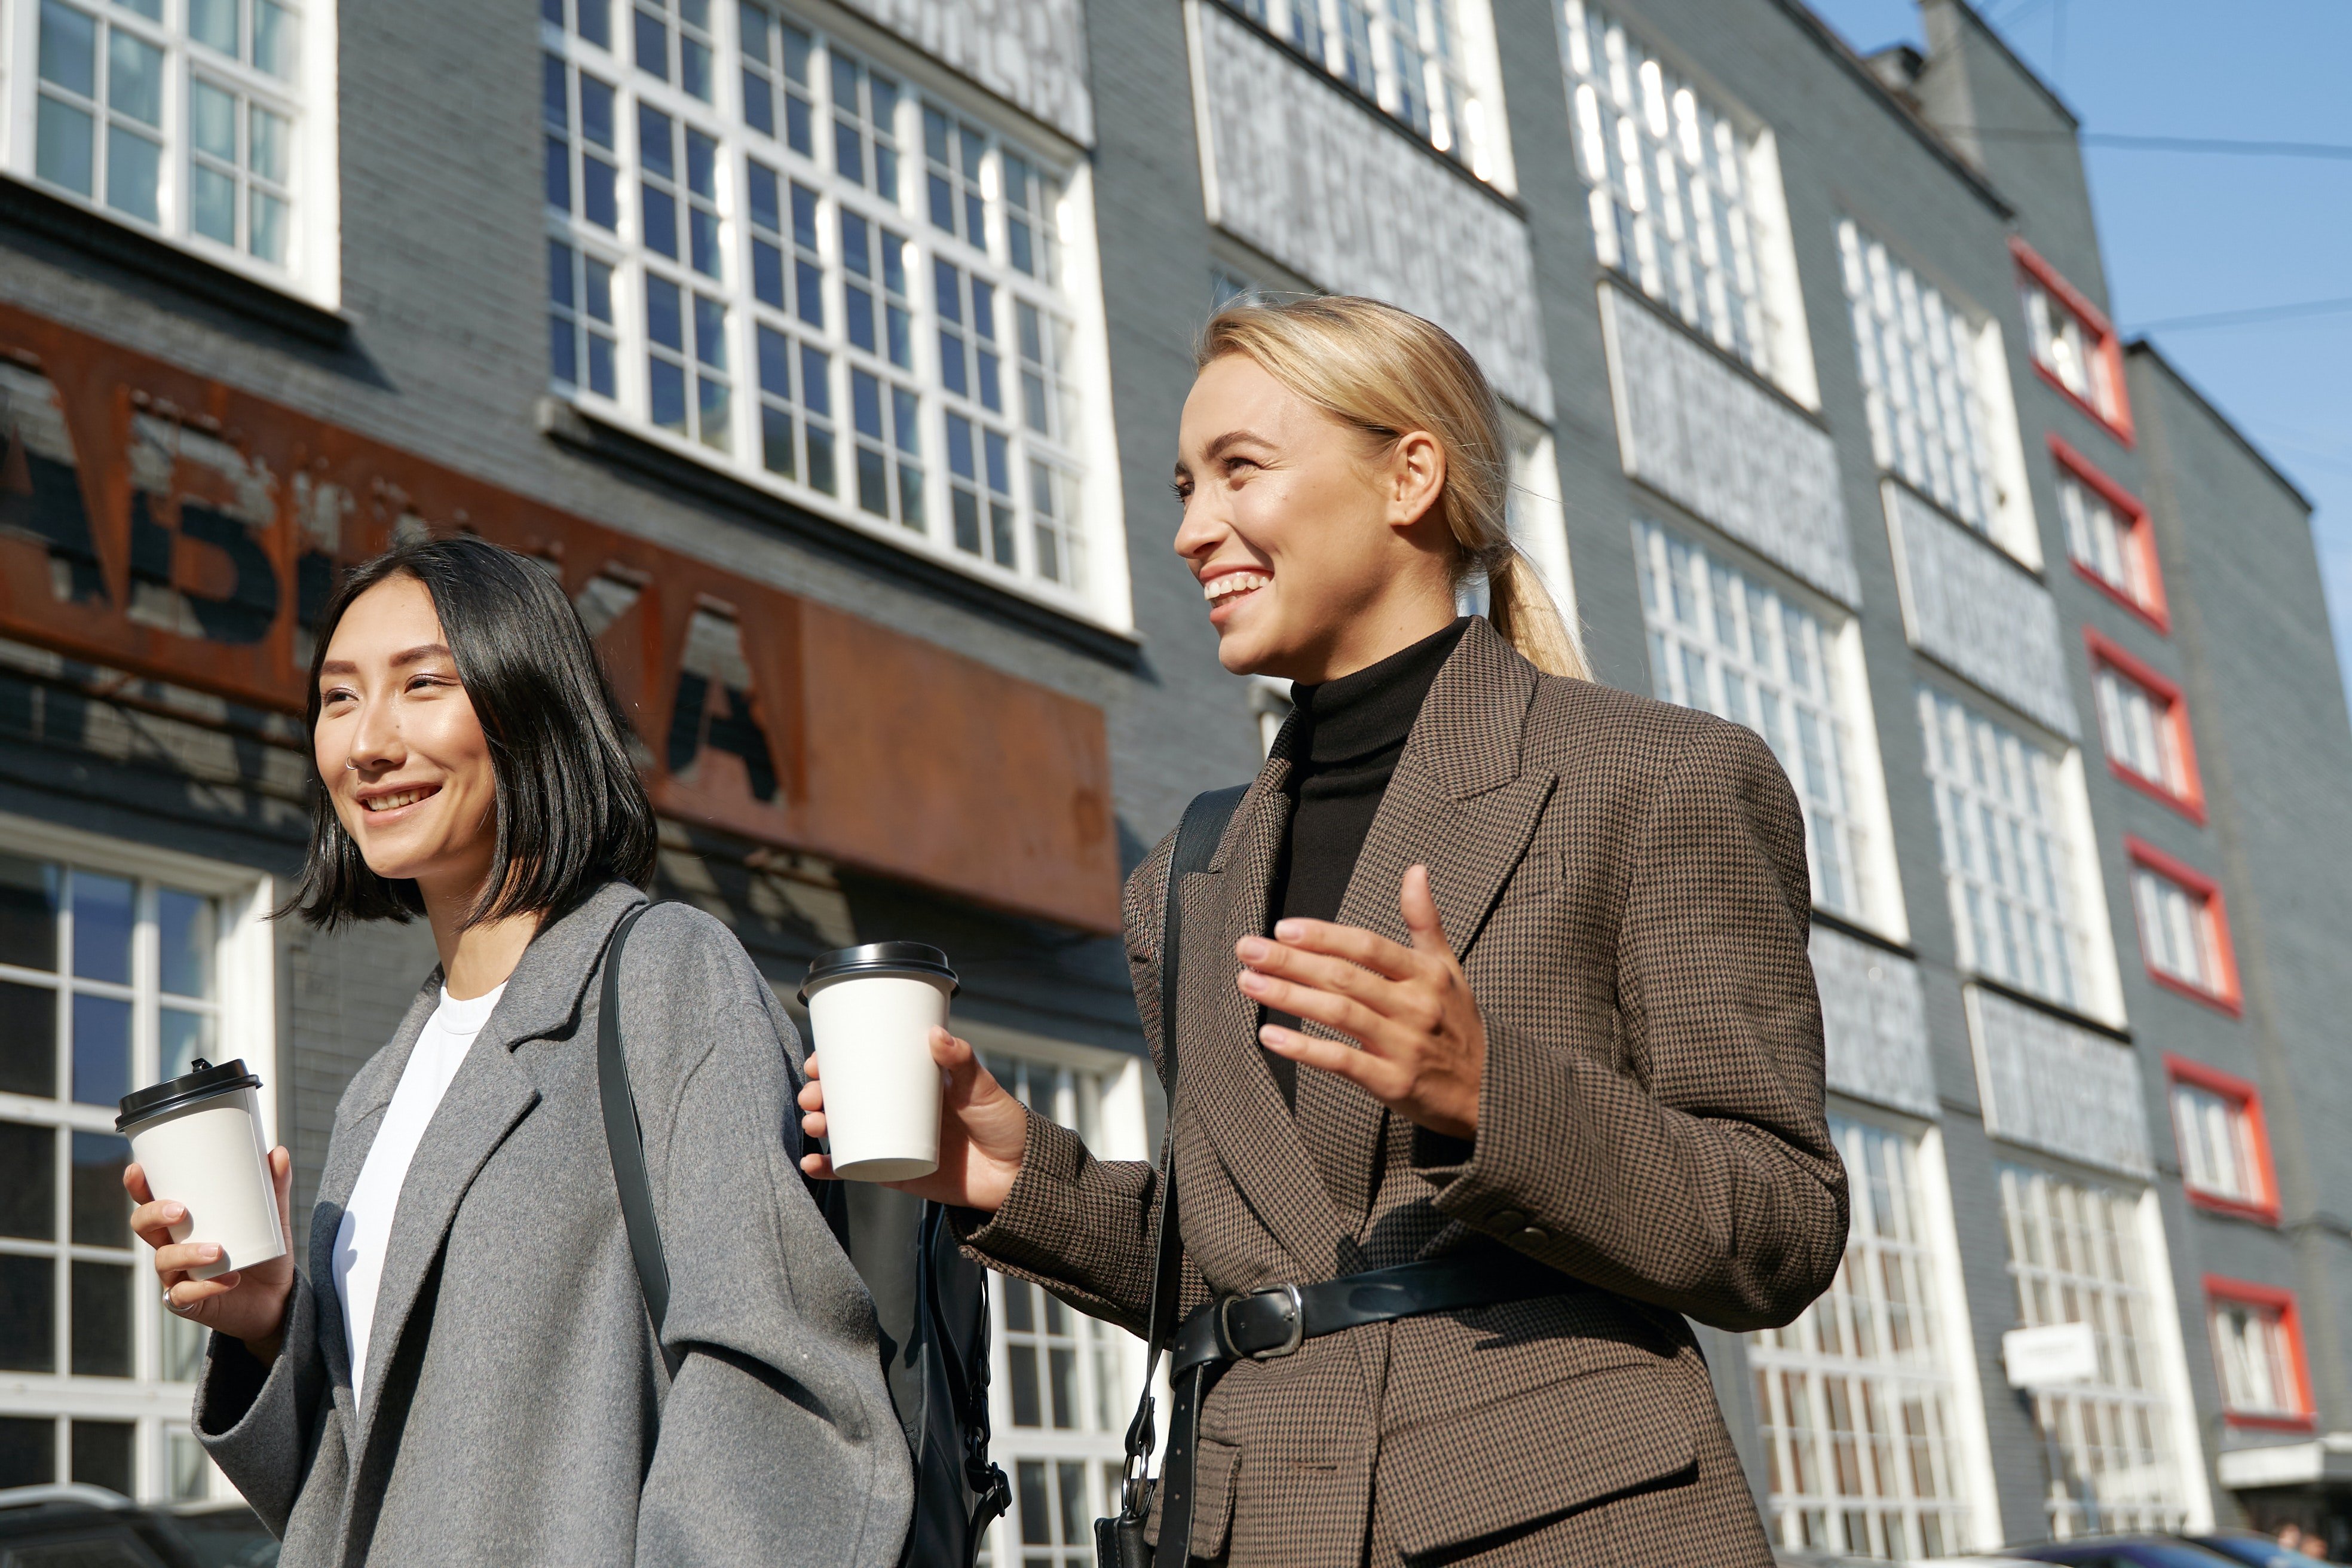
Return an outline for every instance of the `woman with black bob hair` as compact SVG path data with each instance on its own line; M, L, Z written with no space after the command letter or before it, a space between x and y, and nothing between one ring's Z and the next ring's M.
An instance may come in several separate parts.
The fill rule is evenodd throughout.
M795 1032L733 935L706 913L665 904L635 923L618 974L621 1022L672 1295L657 1337L632 1260L601 1121L595 1049L608 942L656 868L656 818L629 758L626 721L577 615L546 570L478 538L406 542L350 573L319 625L309 716L319 783L308 865L288 909L316 927L424 916L441 956L390 1042L354 1075L339 1107L310 1228L307 1269L286 1258L206 1281L191 1277L219 1251L170 1239L179 1206L154 1201L137 1165L125 1176L171 1311L213 1330L193 1415L199 1440L283 1542L283 1564L895 1563L911 1508L908 1458L883 1382L871 1301L803 1184L791 1110L804 1054ZM291 1161L282 1147L269 1156L284 1210Z

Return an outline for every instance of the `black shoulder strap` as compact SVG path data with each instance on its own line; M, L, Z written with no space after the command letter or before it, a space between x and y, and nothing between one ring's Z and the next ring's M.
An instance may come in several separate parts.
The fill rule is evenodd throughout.
M625 942L635 923L654 906L649 903L632 909L617 924L607 947L598 1022L597 1070L605 1137L631 1251L657 1342L663 1330L670 1290L669 1276L654 1210L639 1121L628 1079L621 1030L619 978Z
M1123 1513L1139 1521L1145 1506L1144 1467L1154 1443L1151 1384L1159 1358L1173 1337L1181 1283L1181 1243L1175 1200L1172 1151L1178 1069L1177 1020L1181 922L1181 889L1185 876L1205 869L1248 786L1234 786L1197 795L1188 805L1177 831L1168 874L1160 948L1160 1075L1169 1112L1160 1168L1156 1222L1157 1246L1146 1338L1149 1354L1142 1394L1126 1437L1127 1466Z

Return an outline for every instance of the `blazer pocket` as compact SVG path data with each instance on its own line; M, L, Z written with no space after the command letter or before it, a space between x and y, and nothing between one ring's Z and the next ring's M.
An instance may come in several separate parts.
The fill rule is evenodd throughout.
M1428 1420L1386 1439L1376 1464L1381 1510L1403 1555L1409 1560L1550 1517L1685 1471L1695 1465L1696 1444L1689 1426L1656 1366L1629 1365L1601 1370L1544 1385L1458 1415Z
M1242 1452L1238 1447L1203 1436L1199 1442L1194 1476L1194 1505L1190 1555L1213 1559L1223 1554L1230 1531ZM1156 1549L1160 1536L1165 1486L1155 1487L1147 1528L1147 1539Z

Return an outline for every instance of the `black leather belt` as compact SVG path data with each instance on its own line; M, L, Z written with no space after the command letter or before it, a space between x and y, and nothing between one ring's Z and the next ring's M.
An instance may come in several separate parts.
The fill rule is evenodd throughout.
M1179 1327L1172 1348L1171 1377L1178 1380L1195 1366L1243 1359L1271 1360L1295 1352L1305 1341L1360 1326L1428 1313L1587 1291L1591 1287L1514 1252L1481 1249L1363 1272L1310 1285L1284 1284L1213 1299L1188 1315Z

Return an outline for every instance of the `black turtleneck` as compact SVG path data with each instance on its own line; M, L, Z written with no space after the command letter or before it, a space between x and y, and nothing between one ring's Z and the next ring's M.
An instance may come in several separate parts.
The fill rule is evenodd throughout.
M1270 885L1267 908L1274 918L1336 919L1362 847L1407 739L1435 678L1468 627L1467 617L1358 672L1320 685L1294 687L1292 696L1299 727L1288 787L1293 806L1289 826ZM1297 1064L1270 1051L1262 1053L1286 1102L1295 1108ZM1268 1022L1297 1028L1295 1016L1267 1010Z

